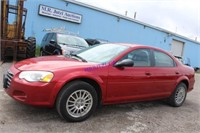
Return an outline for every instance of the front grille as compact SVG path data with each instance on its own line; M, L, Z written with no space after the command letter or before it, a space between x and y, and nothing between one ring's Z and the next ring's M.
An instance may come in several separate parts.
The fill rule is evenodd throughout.
M10 87L13 76L13 73L9 70L8 70L6 75L5 76L5 88L9 88Z

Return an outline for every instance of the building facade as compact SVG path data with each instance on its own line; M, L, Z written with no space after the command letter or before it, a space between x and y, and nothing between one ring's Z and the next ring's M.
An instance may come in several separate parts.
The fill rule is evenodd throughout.
M110 42L116 42L135 43L140 44L149 45L161 48L172 53L177 56L182 56L185 60L189 64L194 67L200 67L200 42L195 41L185 37L157 27L129 18L125 16L121 15L96 7L72 0L29 0L25 1L24 5L28 10L26 25L26 29L25 36L33 36L37 38L37 44L39 45L45 33L51 30L61 30L65 29L66 31L71 33L76 34L84 38L95 38L104 40L108 40Z

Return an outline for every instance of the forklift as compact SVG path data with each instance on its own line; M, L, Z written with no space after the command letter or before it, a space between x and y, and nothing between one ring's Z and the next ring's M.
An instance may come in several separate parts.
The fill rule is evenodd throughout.
M24 8L24 0L16 0L17 5L10 5L8 0L1 0L1 29L0 48L0 60L4 62L4 60L5 62L8 58L13 57L13 61L15 61L23 59L35 57L36 45L36 41L35 37L28 37L28 39L25 39L24 35L25 31L25 25L27 13L27 10L28 9ZM12 20L13 20L12 23L8 22Z

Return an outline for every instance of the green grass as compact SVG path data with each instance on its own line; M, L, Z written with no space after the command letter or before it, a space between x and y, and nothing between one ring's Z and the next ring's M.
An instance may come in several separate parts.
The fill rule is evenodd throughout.
M36 55L35 53L36 57L38 57L40 56L40 46L36 46Z

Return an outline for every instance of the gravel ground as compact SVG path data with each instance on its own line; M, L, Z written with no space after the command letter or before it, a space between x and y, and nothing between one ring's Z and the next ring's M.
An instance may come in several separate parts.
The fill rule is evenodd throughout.
M14 132L16 133L21 132L34 132L32 133L41 132L66 132L75 133L84 132L91 133L95 132L114 133L136 133L140 132L149 133L199 133L200 129L200 74L196 74L196 79L195 88L192 92L188 93L186 101L182 107L176 108L169 106L161 101L144 102L127 104L105 106L100 109L97 109L96 113L86 121L78 123L70 123L65 121L60 118L55 109L51 109L34 107L22 104L11 99L4 91L2 87L2 75L9 67L12 63L5 63L0 66L0 132Z

